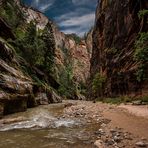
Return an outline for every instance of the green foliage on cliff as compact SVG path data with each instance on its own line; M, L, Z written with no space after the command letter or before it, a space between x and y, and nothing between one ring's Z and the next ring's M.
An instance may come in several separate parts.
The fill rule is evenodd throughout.
M99 73L97 73L94 78L92 83L92 87L95 93L99 92L99 90L100 92L103 86L103 82L104 84L106 80L106 77L103 76Z
M142 18L147 15L148 15L148 10L144 9L142 10L140 10L138 14L139 19L140 18Z
M56 46L55 48L55 42L53 33L52 28L49 23L48 25L47 23L47 25L44 29L42 33L41 38L45 44L45 47L43 51L42 52L44 51L44 60L43 65L46 70L48 73L52 73L53 71L54 62L55 52L55 50Z
M148 61L148 32L144 32L139 34L139 38L135 43L135 49L136 47L135 54L134 55L136 60L141 61L141 62Z
M75 85L73 81L73 67L72 63L68 63L70 64L67 64L65 70L64 69L60 75L59 80L61 85L58 91L61 95L67 97L67 98L71 98L75 91L76 90Z
M75 42L76 44L80 44L81 40L81 38L76 34L73 33L71 34L66 35L70 38L72 38Z
M13 1L15 0L5 0L7 1L3 1L1 6L0 7L0 15L11 27L16 28L20 23L20 22L24 20L24 15L20 9L19 8L17 4L16 6L16 2Z
M54 54L55 44L53 35L50 29L50 26L46 26L44 30L41 30L43 31L39 33L37 29L36 24L33 22L31 22L27 25L26 30L27 31L23 31L20 27L15 30L17 38L15 41L12 41L11 39L10 43L14 46L15 46L16 51L20 57L24 58L31 66L38 66L45 70L46 72L51 74L54 62Z
M147 76L146 72L148 61L148 32L142 32L138 34L140 35L139 36L138 38L135 42L135 47L134 58L138 63L139 61L139 66L137 72L136 71L137 80L140 82L144 80L148 79ZM143 19L147 14L148 16L148 10L144 9L145 10L140 10L138 14L139 19Z
M142 33L141 34L140 32L139 37L135 43L135 49L134 58L136 61L140 63L140 65L137 71L136 76L137 74L137 79L139 82L143 80L147 79L146 73L146 69L148 60L148 32L144 32Z
M148 96L144 96L141 98L139 99L143 101L141 102L146 102L144 103L148 104Z
M1 11L0 15L7 23L13 30L14 35L15 33L16 39L17 40L11 40L10 38L9 42L15 49L18 55L26 60L30 65L35 66L39 66L43 69L49 73L51 73L53 67L54 59L54 53L55 45L54 38L51 25L49 24L48 23L44 30L38 30L36 26L35 21L33 21L28 24L26 23L24 19L25 15L22 10L21 11L19 7L14 0L6 0L8 1L3 1L1 6L0 7L0 11Z
M22 57L29 63L33 66L36 65L43 65L44 58L44 54L45 44L43 40L38 36L37 35L37 31L36 26L32 21L28 26L26 30L26 33L23 35L21 35L25 37L22 37L18 38L14 41L14 45L15 43L17 53Z
M111 48L109 48L105 49L108 55L109 54L113 54L113 55L117 53L119 50L117 48L113 47Z

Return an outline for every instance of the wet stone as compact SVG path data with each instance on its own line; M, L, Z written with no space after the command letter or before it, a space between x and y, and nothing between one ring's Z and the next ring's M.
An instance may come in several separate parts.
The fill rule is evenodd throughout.
M124 140L119 136L115 136L113 137L114 141L118 142L118 143L122 141L120 140Z
M105 142L107 146L112 145L114 144L114 140L106 140Z
M146 148L148 145L148 144L142 141L140 141L135 144L135 145L139 147L143 147Z
M111 129L110 132L113 133L118 132L114 129Z
M102 140L96 140L94 144L97 148L104 148L104 145Z
M102 130L104 129L100 129L94 133L97 134L95 135L101 136L105 134L106 133Z

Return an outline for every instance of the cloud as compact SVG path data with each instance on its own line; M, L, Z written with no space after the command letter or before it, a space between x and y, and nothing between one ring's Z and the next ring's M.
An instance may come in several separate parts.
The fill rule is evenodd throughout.
M93 13L89 13L91 14L87 14L82 16L73 17L63 21L58 25L65 26L77 26L84 25L88 25L92 22L94 22L95 14Z
M36 8L42 12L45 12L46 11L53 5L55 0L33 0L31 4L31 6Z
M86 32L86 29L87 31L89 27L90 29L93 25L94 24L95 16L94 12L89 13L84 15L81 15L75 12L72 12L67 15L63 15L61 16L56 20L60 21L58 23L60 27L61 27L63 32L68 33L75 33L81 36Z
M50 3L46 5L41 5L40 7L40 11L44 12L47 11L52 4Z
M59 25L61 30L66 33L76 33L81 36L86 32L88 32L90 28L94 25L95 17L95 8L98 0L71 0L72 4L69 6L65 8L65 12L64 12L60 14L55 17L54 18L55 22Z
M83 37L83 36L86 32L86 28L85 31L83 27L79 27L81 28L76 28L66 29L62 29L60 30L66 34L70 34L74 33L78 35L79 36Z
M87 4L93 3L91 2L95 0L72 0L72 3L75 5L89 5Z
M82 36L85 32L89 31L90 28L94 25L95 17L95 11L97 3L98 0L22 0L24 1L33 7L36 8L42 12L44 12L45 15L56 22L61 30L66 33L77 33L77 34Z

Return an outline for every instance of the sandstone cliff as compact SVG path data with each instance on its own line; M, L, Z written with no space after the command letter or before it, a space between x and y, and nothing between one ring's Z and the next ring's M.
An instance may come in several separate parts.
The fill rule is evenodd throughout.
M60 95L64 97L68 97L74 99L84 99L84 96L81 95L82 85L85 89L85 82L89 75L90 61L90 53L87 49L89 42L86 46L85 40L80 38L75 35L66 35L58 30L55 24L40 12L32 8L22 5L19 0L9 0L5 1L1 0L0 3L0 12L1 10L0 19L0 87L0 116L7 114L25 110L29 107L31 107L42 104L55 103L61 102L62 98L58 95Z
M60 84L59 93L63 96L69 97L73 99L82 99L80 96L82 84L84 86L88 77L89 77L90 64L91 44L91 40L87 41L81 38L74 34L68 35L66 35L62 32L60 32L55 23L50 20L45 16L41 13L36 10L32 9L34 8L23 7L24 12L27 16L27 22L35 21L38 29L43 30L46 26L47 24L51 26L51 31L54 37L54 65L52 71L52 75L56 81ZM91 38L89 32L89 38ZM90 50L87 49L90 48Z
M91 80L93 81L95 86L95 76L97 80L98 78L98 83L102 83L98 86L98 90L95 91L95 95L102 96L108 96L114 97L122 95L138 96L139 95L148 95L148 72L147 65L148 61L147 57L148 57L148 22L147 12L148 6L148 1L146 0L141 1L137 0L100 0L96 12L96 20L94 29L93 34L93 49L91 61ZM136 58L141 55L146 58ZM91 82L91 88L93 87L96 89Z

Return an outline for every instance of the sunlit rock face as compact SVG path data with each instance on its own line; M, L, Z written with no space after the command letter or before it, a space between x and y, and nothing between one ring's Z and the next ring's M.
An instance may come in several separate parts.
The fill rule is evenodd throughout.
M58 30L56 27L54 31L56 46L56 61L57 69L59 66L61 70L64 70L67 62L71 63L73 68L74 78L78 83L80 82L84 82L84 84L89 76L90 64L90 53L87 47L86 41L84 39L80 39L79 43L76 43L75 39L71 36L66 35Z
M10 23L13 19L9 21L6 17L8 15L4 15L8 12L5 10L7 7L11 7L12 9L16 9L16 12L14 12L13 16L18 22L16 26L20 25L22 30L26 27L29 22L37 20L36 21L37 29L44 29L44 28L47 24L47 22L50 28L50 21L42 14L41 13L30 8L25 7L21 5L20 1L2 1L0 7L0 8L3 12L4 13L0 15L0 28L4 28L0 31L0 117L7 114L23 111L30 107L33 107L37 105L43 104L58 103L62 101L62 98L58 95L57 95L55 91L49 87L49 89L46 89L41 86L38 86L37 84L29 74L28 75L26 71L24 71L23 67L28 66L25 68L31 68L33 73L36 74L36 77L43 74L45 76L44 72L42 72L34 67L32 70L32 65L31 65L18 55L17 51L16 53L17 47L15 41L17 38L16 33L13 28L15 24L10 24ZM15 13L19 12L20 12L20 10L24 17L26 18L18 16L18 19ZM9 41L14 42L14 46L10 44ZM52 80L54 84L56 81ZM51 84L46 84L49 85Z
M52 32L54 36L55 40L55 72L54 74L57 79L60 75L61 71L63 71L65 68L65 61L70 60L70 63L72 63L73 67L74 78L78 83L81 82L85 83L87 79L89 76L90 66L91 46L91 39L92 31L87 35L86 40L82 39L80 39L79 43L76 43L76 42L72 36L70 37L66 35L62 32L61 33L57 27L57 25L50 20L40 12L32 8L25 7L21 7L24 12L25 13L27 22L35 21L38 29L43 30L47 24L50 24L52 28ZM64 49L68 50L66 52L68 53L64 53Z
M1 108L0 113L2 117L3 114L7 114L16 112L21 111L25 111L27 108L27 102L31 97L31 95L33 87L33 83L30 77L25 76L21 69L18 65L18 63L16 59L16 57L13 50L4 40L0 39L0 45L1 49L0 53L3 53L3 57L0 57L0 99L0 104Z
M7 114L23 111L30 107L35 107L33 106L54 103L58 103L62 101L62 99L57 92L60 84L59 79L62 73L64 72L70 67L72 75L72 81L76 84L85 83L89 76L90 64L90 59L91 49L88 50L88 46L90 47L91 42L86 43L87 37L84 39L71 35L66 35L58 30L57 26L50 20L39 11L29 7L22 5L19 0L9 1L0 1L0 9L2 12L0 16L0 28L4 28L0 32L0 117ZM31 23L29 22L33 22L36 26L37 32L41 34L45 27L47 27L47 33L53 36L53 40L52 47L54 50L54 64L52 74L47 73L44 69L40 69L40 67L32 65L24 57L22 58L17 51L18 47L16 41L18 39L18 35L23 38L24 32L27 33L27 26ZM6 11L7 7L10 7L13 14L13 16ZM84 96L80 95L76 98L84 98ZM44 81L45 85L44 86L39 83ZM39 82L38 82L33 78L37 78ZM30 73L27 73L29 69ZM20 51L23 50L21 47ZM88 34L90 38L91 35Z
M94 29L93 34L93 48L91 62L91 79L93 79L96 73L100 73L104 77L106 78L106 81L99 95L108 96L130 95L133 96L143 95L147 95L148 84L146 79L138 82L136 74L140 65L140 63L134 60L135 44L136 39L140 36L138 34L142 32L148 32L147 15L142 20L138 16L139 11L144 9L148 9L148 1L146 0L141 1L137 0L101 0L98 5L96 13L96 20ZM148 76L147 68L144 68L146 77Z
M24 7L21 9L23 9L26 16L27 16L26 19L28 23L32 21L36 21L37 27L39 29L43 30L49 21L47 17L42 14L42 13L38 11L33 9L33 8Z

